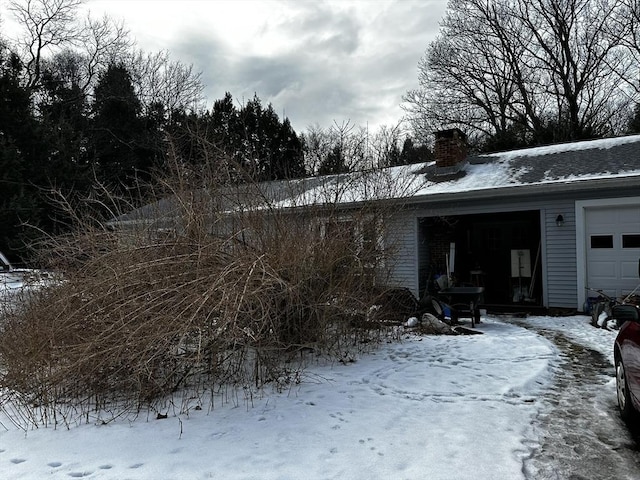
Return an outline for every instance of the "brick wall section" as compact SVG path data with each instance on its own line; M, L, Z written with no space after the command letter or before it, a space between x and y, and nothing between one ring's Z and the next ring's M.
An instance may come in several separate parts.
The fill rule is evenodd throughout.
M434 156L437 167L451 167L465 160L467 155L466 138L465 134L458 129L440 131L435 133Z

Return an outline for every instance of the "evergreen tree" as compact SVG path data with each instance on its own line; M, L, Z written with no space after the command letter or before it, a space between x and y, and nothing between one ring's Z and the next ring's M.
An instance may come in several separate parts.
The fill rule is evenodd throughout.
M240 177L249 178L256 181L296 178L305 175L304 162L301 142L291 125L288 119L280 120L271 104L264 108L257 94L239 110L234 107L231 94L227 93L223 99L216 102L209 118L213 124L210 130L214 132L214 143L242 171Z
M631 134L635 134L640 133L640 102L634 106L633 113L630 117L627 128L627 133Z
M21 86L22 66L19 57L0 44L0 250L15 259L26 254L24 247L31 232L21 225L25 222L38 225L41 214L37 188L33 184L34 176L38 175L43 165L41 154L41 136L31 110L31 95L29 90Z
M386 166L396 166L402 164L401 151L395 143L391 145L386 153L386 158L384 164Z
M42 99L38 106L43 127L46 132L46 141L50 154L48 158L46 171L47 177L44 181L64 190L84 191L88 189L91 178L86 148L88 137L88 104L86 95L72 74L66 77L64 69L73 69L69 62L74 57L65 57L67 62L49 64L42 76Z
M279 157L280 161L275 168L274 178L279 179L294 178L298 178L302 177L306 174L304 162L303 146L301 140L296 133L290 123L289 119L285 117L280 129L280 153Z
M149 132L141 115L141 104L134 90L130 75L123 65L110 65L104 74L100 77L94 93L93 117L91 122L90 139L90 158L95 166L98 178L109 183L130 187L137 186L139 180L148 181L152 169L156 163L156 153L149 143Z
M326 157L321 163L318 170L318 175L336 174L345 173L350 170L346 164L342 150L339 145L335 145Z
M399 159L399 164L413 164L431 161L433 159L433 155L429 148L425 145L415 145L411 137L407 137L404 142L402 150Z

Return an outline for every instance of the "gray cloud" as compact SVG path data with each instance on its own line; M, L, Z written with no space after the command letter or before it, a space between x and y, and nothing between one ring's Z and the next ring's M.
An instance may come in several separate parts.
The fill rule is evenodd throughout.
M400 0L392 3L350 2L355 8L337 8L338 4L322 2L284 2L287 14L263 26L264 33L278 33L287 39L286 45L269 55L259 56L253 53L233 52L230 40L216 37L216 32L185 32L171 50L173 57L194 65L196 69L202 71L209 107L228 90L238 102L252 98L255 92L265 103L271 103L279 114L285 113L299 133L314 123L325 126L349 120L354 124L375 126L397 122L403 113L399 107L404 93L417 85L417 63L431 40L437 35L439 22L444 11L445 0L418 1Z
M251 89L269 98L277 97L287 90L299 88L301 82L306 76L303 65L294 58L282 57L273 58L255 57L246 57L241 60L234 70L234 75L238 81L246 84L246 89Z
M252 98L255 92L265 103L272 103L279 115L285 112L298 132L313 124L325 126L350 120L355 125L374 127L397 122L402 116L400 105L404 93L417 86L417 64L431 40L437 35L447 0L277 0L269 2L210 0L166 0L159 2L144 0L91 0L88 4L94 16L105 14L124 21L145 51L169 50L172 59L193 65L196 71L201 71L208 108L228 90L238 102Z
M288 2L295 10L297 15L273 26L272 29L281 29L286 32L294 44L310 52L318 52L325 56L347 56L355 52L359 45L360 26L357 19L345 12L340 12L329 8L327 4L319 2L313 3L301 2L303 3Z

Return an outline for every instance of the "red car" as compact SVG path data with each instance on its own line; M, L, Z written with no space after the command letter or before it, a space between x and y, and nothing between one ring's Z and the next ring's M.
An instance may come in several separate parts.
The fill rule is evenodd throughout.
M640 307L632 304L622 304L613 307L613 316L621 326L615 341L614 351L617 397L621 417L626 420L632 420L640 411Z

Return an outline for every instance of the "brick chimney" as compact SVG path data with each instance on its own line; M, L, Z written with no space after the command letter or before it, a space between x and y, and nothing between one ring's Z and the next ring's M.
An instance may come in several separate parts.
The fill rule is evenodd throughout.
M454 167L466 160L467 152L466 136L460 129L454 128L435 132L434 156L437 168L445 168Z

